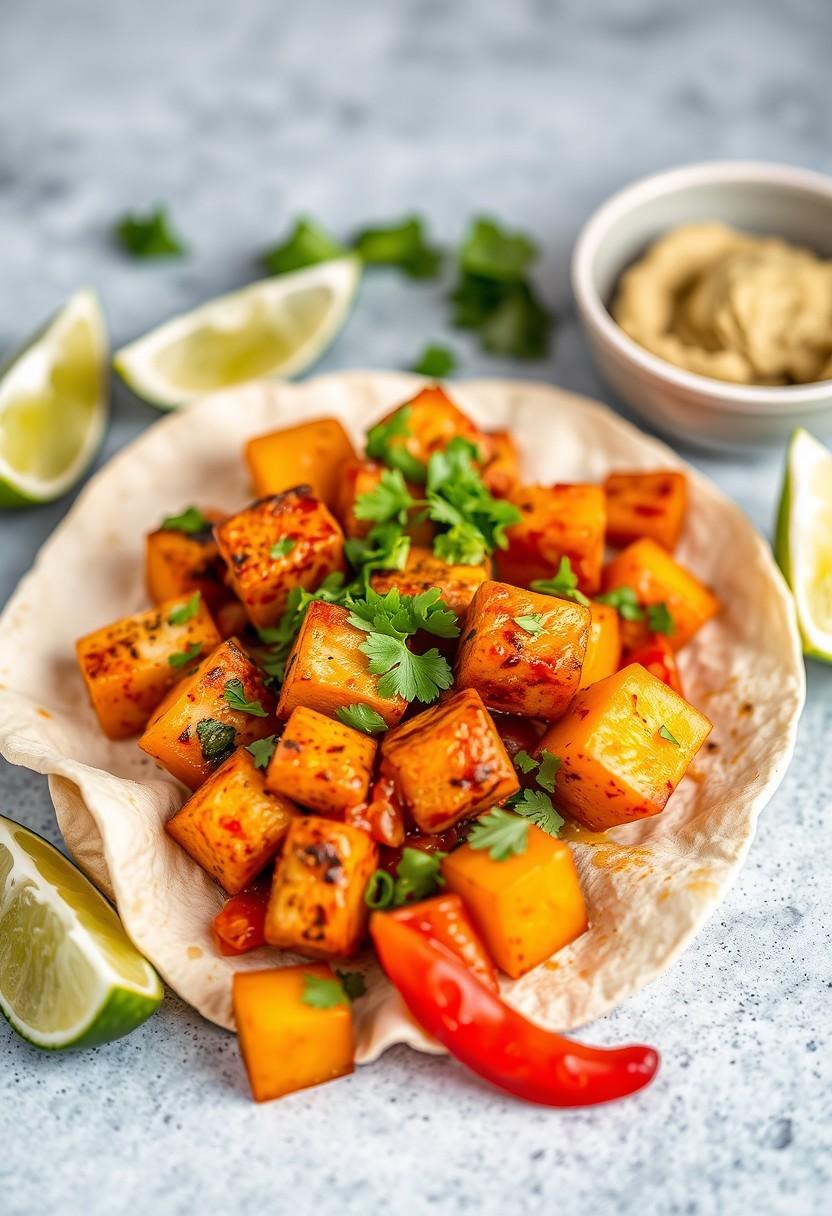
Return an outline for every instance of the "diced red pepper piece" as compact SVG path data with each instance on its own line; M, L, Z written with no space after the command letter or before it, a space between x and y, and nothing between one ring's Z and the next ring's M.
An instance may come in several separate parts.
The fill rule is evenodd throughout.
M653 634L645 645L627 651L622 659L621 668L636 662L666 684L680 695L684 696L676 655L668 640L662 634Z
M402 906L389 914L399 922L418 932L432 944L454 953L492 992L499 993L499 985L494 965L459 896L451 892L420 902Z
M224 956L236 956L265 945L264 926L271 885L269 878L260 878L244 890L228 899L212 923L212 935L217 948Z

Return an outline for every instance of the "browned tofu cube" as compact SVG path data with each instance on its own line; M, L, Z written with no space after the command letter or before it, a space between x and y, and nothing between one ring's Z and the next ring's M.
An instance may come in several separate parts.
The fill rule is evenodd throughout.
M381 482L384 466L373 461L356 459L347 462L341 469L339 483L338 501L335 510L346 536L350 538L364 538L374 525L374 521L362 518L356 513L356 505L359 499L377 489ZM424 513L423 508L414 508L409 514L406 530L414 544L430 545L434 534L434 527L430 520L420 518ZM412 497L418 501L424 496L418 487L408 486Z
M337 605L316 601L310 604L288 660L277 708L277 716L285 721L297 706L305 706L334 719L338 709L358 703L365 705L379 713L388 726L398 724L407 709L407 702L399 696L385 697L378 693L378 677L370 673L368 657L359 649L368 637L366 633L350 624L347 610Z
M246 886L273 860L288 829L295 806L286 796L266 788L264 772L255 765L253 757L245 746L236 750L201 786L166 824L166 831L230 894L236 894Z
M276 726L274 715L274 698L264 683L264 675L233 638L216 647L191 676L185 678L171 691L155 712L139 742L139 746L175 777L194 790L201 785L235 750L274 733Z
M343 957L352 955L360 948L366 932L368 909L363 898L367 883L378 864L377 847L366 833L358 828L324 818L310 816L293 819L276 869L265 925L265 939L272 945L313 957Z
M341 424L334 418L323 418L255 437L246 444L245 455L255 493L259 497L280 494L300 483L308 483L331 510L337 503L342 464L355 457L354 449Z
M225 566L221 560L212 527L228 517L224 512L195 509L184 513L181 518L187 523L190 515L194 515L193 526L188 528L160 527L147 535L145 567L147 588L152 602L159 604L172 597L193 594L197 589L211 612L230 597L225 582Z
M477 589L490 575L490 561L487 556L482 563L475 565L452 565L435 556L431 549L412 545L409 552L405 568L400 571L377 571L371 577L371 587L381 595L395 588L403 595L414 596L437 587L441 590L442 601L459 616L464 614Z
M657 472L610 473L604 484L607 504L607 540L610 545L624 547L644 537L650 538L672 553L679 538L684 520L687 496L687 480L683 473L672 471Z
M76 643L77 659L90 699L103 731L111 740L123 739L139 733L168 691L200 657L212 650L220 642L220 636L202 600L194 602L189 595L171 599L153 609L120 620L80 638Z
M567 557L578 580L579 589L588 596L596 594L600 588L606 524L606 502L604 492L599 486L579 484L560 484L549 487L538 485L519 487L509 498L522 511L521 521L507 529L508 548L495 553L500 578L506 582L528 587L533 580L551 578L556 574L562 558Z
M277 743L269 765L266 780L268 788L323 814L338 816L366 801L377 745L371 737L302 705L293 710Z
M427 833L440 832L462 819L494 806L519 789L516 772L493 721L476 691L469 689L457 693L440 704L421 713L388 733L381 743L382 775L392 778L396 794L410 812L420 830Z
M401 447L413 460L425 466L431 454L445 448L453 438L461 437L475 445L486 460L490 454L490 445L487 437L451 400L440 386L433 385L421 390L414 398L387 414L377 425L384 426L396 418L396 433L387 435L391 447ZM368 455L375 456L373 448L373 429L368 435Z
M456 662L455 677L458 688L475 688L488 708L517 715L553 721L564 713L578 689L591 625L591 610L575 602L525 590L500 582L485 582L477 592L466 615Z
M492 495L499 498L508 497L519 483L520 479L519 455L514 439L508 430L491 431L487 437L490 446L491 454L482 471L482 479Z
M256 629L274 625L283 613L290 592L297 587L313 591L329 573L345 570L343 554L343 535L337 522L323 502L316 498L309 486L298 486L281 494L261 499L218 526L215 533L220 552L227 566L229 581Z

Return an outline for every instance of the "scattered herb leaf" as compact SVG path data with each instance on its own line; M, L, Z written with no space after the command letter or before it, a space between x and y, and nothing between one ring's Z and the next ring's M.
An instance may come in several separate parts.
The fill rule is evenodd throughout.
M201 593L198 589L185 603L171 610L168 616L168 623L172 625L179 625L187 623L198 613L201 599Z
M659 728L658 733L661 738L678 747L680 746L679 742L665 725L661 725Z
M189 506L179 514L167 517L160 523L160 530L175 531L191 534L210 531L211 525L200 509L194 506Z
M558 570L552 578L535 580L530 585L532 590L562 598L568 599L588 607L590 601L578 588L578 576L573 572L570 559L565 556L561 558Z
M345 992L348 998L351 1002L365 995L367 991L366 983L363 976L360 972L352 971L343 971L336 968L335 973L340 981Z
M423 350L421 354L411 368L412 372L436 379L440 379L448 376L456 370L457 360L453 351L446 347L436 344L429 344Z
M423 221L418 217L410 216L397 223L369 227L359 232L353 239L353 248L367 265L384 265L397 267L410 277L423 279L435 277L441 267L442 255L440 250L429 245L425 235Z
M451 564L476 564L496 548L505 549L507 545L506 529L521 520L521 513L513 503L492 497L474 462L479 454L473 444L457 436L445 448L432 454L429 460L427 474L428 515L436 523L447 525L448 531L439 534L434 543L434 553Z
M522 629L534 637L538 637L543 630L543 617L539 614L527 614L513 618L515 623Z
M401 470L387 468L381 473L379 483L373 490L359 496L355 503L354 510L356 518L363 520L371 520L381 523L396 521L402 526L407 523L408 511L418 504L411 496Z
M535 760L526 750L519 750L514 757L514 764L522 773L527 775L539 767L539 761Z
M665 602L646 605L647 620L650 630L655 633L671 636L675 633L675 623Z
M127 214L117 223L115 231L118 241L128 253L137 258L147 258L181 256L186 250L181 240L172 230L164 207L158 205L155 209L145 214L133 213Z
M621 586L609 592L596 596L597 601L615 607L622 619L630 621L642 621L644 617L644 611L640 605L635 590L628 586Z
M394 412L390 417L371 428L367 434L366 451L368 458L378 461L400 471L407 480L419 484L424 483L427 474L425 466L409 452L406 445L411 433L408 425L411 411L409 405L404 405Z
M233 726L210 718L200 720L197 724L196 729L200 744L203 758L207 763L218 764L230 756L236 745L236 732Z
M270 274L279 275L340 257L346 252L343 246L315 221L309 217L302 217L297 220L286 240L265 252L263 256L264 265Z
M541 789L537 790L525 789L519 796L515 796L511 801L511 808L517 815L521 816L551 836L557 837L564 822L563 818L556 810L549 795Z
M417 700L427 704L435 700L441 691L450 687L453 681L453 673L446 659L434 648L422 654L416 654L408 649L404 640L378 633L370 633L359 649L368 656L370 673L380 676L377 686L379 694L384 697L400 696L409 701Z
M388 729L387 724L380 714L365 704L357 703L338 708L335 716L344 724L369 735L383 733Z
M294 549L297 543L297 539L290 537L284 537L271 546L270 553L270 558L277 559L282 558L289 555Z
M554 793L556 776L561 766L561 759L545 748L541 755L538 771L536 775L536 781L539 786L550 793Z
M255 767L258 769L265 769L268 765L274 752L276 745L276 735L271 735L262 739L256 740L247 746L246 750L252 755Z
M537 255L537 249L531 239L521 232L509 233L488 217L478 217L473 220L461 247L459 260L462 271L496 281L521 281Z
M301 999L304 1004L313 1008L324 1010L343 1005L349 1005L350 999L343 983L337 976L322 977L312 973L305 973L303 977L304 985Z
M168 662L171 667L175 669L179 669L184 668L200 656L202 651L202 642L194 642L186 647L184 651L173 653L168 656Z
M233 677L226 682L223 695L226 702L231 709L257 717L267 717L268 713L263 707L259 700L246 700L245 691L241 678Z
M479 818L469 833L467 842L474 850L488 850L489 857L495 861L503 861L513 855L521 855L527 850L528 840L529 819L495 807Z

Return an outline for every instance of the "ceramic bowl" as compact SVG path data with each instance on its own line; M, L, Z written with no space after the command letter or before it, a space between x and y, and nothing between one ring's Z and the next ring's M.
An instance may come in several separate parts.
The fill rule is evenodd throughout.
M608 308L620 275L660 235L684 223L718 220L745 231L777 236L812 249L822 256L832 258L832 178L784 165L750 162L712 162L670 170L638 181L610 198L590 217L579 235L572 259L572 285L583 327L598 366L611 387L636 414L658 429L696 446L733 451L785 441L796 426L804 426L823 438L832 435L832 379L800 386L770 387L736 385L685 371L642 348L617 325Z

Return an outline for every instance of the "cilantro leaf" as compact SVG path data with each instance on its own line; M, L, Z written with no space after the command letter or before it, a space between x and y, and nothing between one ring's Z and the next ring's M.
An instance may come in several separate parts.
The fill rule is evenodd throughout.
M380 476L379 484L372 490L358 497L354 507L355 517L362 520L372 520L383 523L395 520L402 526L407 523L408 511L417 504L410 494L403 475L399 469L385 469Z
M403 597L410 613L414 632L420 629L442 638L455 638L459 636L460 630L457 616L445 603L441 598L441 589L431 588L413 597Z
M523 774L527 775L539 767L539 761L535 760L528 752L523 749L517 752L514 758L514 764Z
M423 850L405 847L397 866L395 880L387 871L377 870L371 877L365 890L365 904L374 909L397 907L408 902L415 902L431 896L446 883L441 872L441 861L448 855L444 852L427 853Z
M380 714L365 704L356 703L336 709L336 717L344 724L369 735L383 733L388 729L387 724Z
M475 526L462 523L451 526L446 532L438 534L435 538L433 548L435 556L450 565L477 565L483 562L488 552L483 536Z
M358 581L366 585L369 574L374 570L400 570L405 568L410 549L411 539L405 534L401 525L391 521L386 523L376 525L364 538L350 538L344 542L344 551L347 559L358 573Z
M394 412L390 418L375 425L368 431L366 446L367 457L399 470L407 480L419 484L424 483L426 476L426 467L407 450L406 442L411 434L408 423L411 411L409 405L404 405Z
M180 625L188 622L198 613L201 599L201 593L198 589L185 603L171 610L167 619L169 624L174 625Z
M353 971L343 971L336 968L335 973L340 981L350 1003L366 994L367 988L363 975L359 972Z
M435 277L441 267L442 255L440 250L428 244L421 219L412 215L397 223L367 228L359 232L353 239L353 248L361 257L365 264L395 266L411 277L424 279Z
M648 625L652 632L672 636L675 632L675 622L665 602L646 605L646 610Z
M545 749L542 752L536 779L537 784L550 793L554 792L556 775L561 766L561 759Z
M297 539L290 537L283 537L270 547L270 557L274 559L282 558L289 555L294 549L297 543Z
M347 598L347 606L350 610L350 623L367 632L378 632L403 640L422 629L437 636L451 638L459 636L459 627L456 615L442 602L439 588L432 588L414 597L404 595L395 587L382 595L369 587L362 599Z
M533 637L538 637L544 628L542 615L533 613L512 618L518 626Z
M479 330L504 299L505 284L477 275L462 271L460 279L450 297L453 306L452 317L452 324L458 328Z
M472 828L468 836L467 842L474 850L488 850L488 854L492 861L503 861L513 855L521 855L527 850L529 822L525 817L495 807L479 818Z
M241 679L236 677L230 679L226 682L223 695L226 702L232 709L257 717L267 717L268 713L263 707L259 700L247 700L245 696L245 690Z
M521 513L514 504L493 497L484 483L474 462L479 453L469 441L456 437L445 448L432 454L428 462L427 479L428 516L435 522L448 525L448 532L439 534L434 543L434 552L444 560L461 564L474 564L482 560L487 552L507 546L506 528L520 521Z
M198 721L196 728L204 761L217 765L229 757L234 750L236 742L236 732L233 726L221 722L215 719L208 718Z
M530 238L521 232L511 233L501 228L497 222L487 217L478 217L473 220L460 250L460 264L463 271L496 281L517 281L523 279L528 268L537 256L537 248Z
M563 818L556 810L549 795L542 790L525 789L520 795L513 798L510 805L513 811L553 837L557 837L564 822Z
M659 736L664 740L678 747L680 746L679 742L665 725L660 725L658 732Z
M369 634L365 642L361 643L359 649L368 656L370 673L381 676L377 686L380 695L386 697L399 695L408 701L417 700L426 704L436 700L440 691L449 688L453 681L452 671L447 661L435 648L418 655L409 650L403 640L375 632Z
M258 769L266 769L276 748L276 735L271 735L262 739L256 740L247 746L246 750L252 755L255 767Z
M201 655L202 649L202 642L194 642L186 647L184 651L172 653L168 657L168 662L171 667L175 669L180 669L186 667Z
M200 509L194 506L189 506L179 514L167 517L160 523L160 530L182 532L188 534L193 534L211 531L211 525Z
M457 369L457 360L453 351L446 347L436 344L428 344L411 368L414 373L435 379L440 379L448 376Z
M298 219L286 240L266 251L263 256L265 267L270 274L279 275L340 257L346 252L343 246L315 221L306 215Z
M303 977L304 985L301 999L304 1004L313 1008L324 1010L341 1005L349 1005L350 999L343 983L337 976L322 977L312 973L305 973Z
M499 304L479 327L482 346L486 351L519 359L535 359L544 357L548 351L552 315L539 299L530 283L515 284L508 290Z
M562 556L558 570L552 578L535 580L530 585L531 590L571 600L587 607L590 602L588 598L578 590L578 579L572 570L571 561L567 556Z
M645 615L644 611L640 605L635 590L628 586L621 586L609 592L596 596L597 601L615 607L622 619L630 621L642 621Z
M178 236L172 231L164 207L159 206L145 214L131 213L124 216L116 225L115 232L118 241L128 253L137 258L146 258L180 256L186 252L185 247Z

